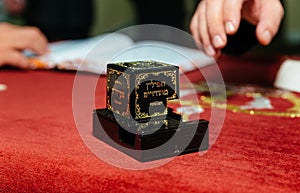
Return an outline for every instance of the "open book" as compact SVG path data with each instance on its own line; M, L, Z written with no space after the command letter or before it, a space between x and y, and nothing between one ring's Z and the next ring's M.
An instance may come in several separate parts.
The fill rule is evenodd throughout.
M43 56L38 56L28 55L28 58L33 69L50 69L54 68L66 70L77 70L103 74L105 72L106 64L112 62L138 61L141 60L154 60L179 66L182 72L192 71L197 68L206 66L210 64L214 64L214 59L206 55L203 51L165 42L157 41L146 41L134 42L129 36L118 33L113 33L111 34L104 34L80 40L71 40L52 43L49 44L50 53Z

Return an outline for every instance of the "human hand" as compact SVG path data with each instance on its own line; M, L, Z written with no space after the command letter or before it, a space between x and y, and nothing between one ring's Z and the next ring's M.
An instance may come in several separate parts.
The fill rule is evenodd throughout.
M283 6L279 0L202 0L199 4L190 23L190 30L195 40L201 42L206 49L207 54L216 57L219 55L221 49L225 47L227 43L227 35L232 35L236 33L239 27L241 19L244 19L252 24L256 26L256 36L260 44L265 45L269 44L277 33L284 14Z
M47 46L48 42L46 38L43 34L38 28L34 27L25 27L17 26L7 23L0 23L0 66L6 65L6 64L22 68L27 68L29 64L26 58L21 51L29 50L39 55L47 53Z

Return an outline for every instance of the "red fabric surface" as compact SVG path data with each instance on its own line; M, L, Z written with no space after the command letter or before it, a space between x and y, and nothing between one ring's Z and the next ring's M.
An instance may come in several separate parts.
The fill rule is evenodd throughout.
M34 71L0 70L0 82L7 85L7 90L0 93L0 192L300 192L300 129L300 118L294 118L263 116L251 116L247 114L227 112L225 121L220 135L216 142L206 154L201 156L197 153L190 154L177 157L166 165L143 171L135 171L117 168L106 163L96 157L86 146L81 139L74 122L72 110L72 93L74 73L47 71ZM279 60L271 60L267 62L253 63L257 71L252 70L249 58L235 60L225 56L219 64L224 74L225 80L252 83L270 84L274 76L274 70L278 64ZM102 87L98 92L103 95L106 88ZM87 79L96 75L83 74ZM99 106L104 105L105 100L98 102ZM230 70L235 69L238 75ZM256 76L250 76L252 72ZM263 76L267 77L263 82ZM241 65L245 66L244 71ZM229 70L231 75L227 75Z

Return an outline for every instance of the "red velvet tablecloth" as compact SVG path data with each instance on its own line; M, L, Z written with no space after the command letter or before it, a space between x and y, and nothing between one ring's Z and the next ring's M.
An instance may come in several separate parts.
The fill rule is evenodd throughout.
M0 92L0 192L285 192L300 192L300 118L288 116L276 116L256 115L228 110L222 130L215 144L202 156L196 153L179 156L164 165L151 169L138 171L118 168L103 161L93 154L85 144L79 134L74 121L72 107L72 92L75 73L58 71L24 71L8 69L0 69L0 83L7 85L7 89ZM281 60L279 57L266 59L249 57L235 58L223 56L220 60L219 65L225 80L229 82L235 82L265 85L271 85ZM81 74L80 76L87 78L93 78L94 74ZM105 88L102 84L99 91L100 95L105 94ZM242 98L233 98L229 101L239 102ZM105 100L99 102L98 106L104 106ZM280 103L283 107L287 103Z

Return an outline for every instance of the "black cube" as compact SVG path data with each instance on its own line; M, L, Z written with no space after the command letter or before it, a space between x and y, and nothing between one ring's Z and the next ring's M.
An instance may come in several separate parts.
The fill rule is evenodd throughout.
M113 63L107 65L107 108L114 113L125 119L130 119L136 121L146 121L151 118L162 119L167 115L167 100L177 99L179 94L178 66L163 63L154 61L137 61L135 62Z
M168 107L168 100L179 99L179 75L178 66L168 64L155 61L133 61L135 62L113 63L107 65L107 85L106 108L93 110L93 135L97 138L112 146L135 159L143 162L200 151L207 150L209 146L208 129L209 122L203 119L198 120L183 122L181 116Z

